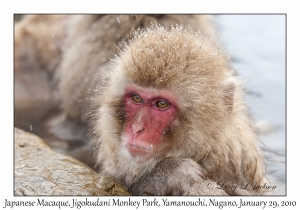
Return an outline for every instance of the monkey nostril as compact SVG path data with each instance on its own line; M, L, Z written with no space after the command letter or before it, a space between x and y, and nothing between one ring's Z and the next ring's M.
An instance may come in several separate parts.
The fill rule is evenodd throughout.
M143 132L144 130L144 126L143 125L139 125L133 124L132 127L133 134L139 134Z
M137 130L133 130L133 134L138 135L142 133L143 133L144 129L144 128Z
M144 129L143 127L142 129L137 131L136 133L141 133L145 130Z

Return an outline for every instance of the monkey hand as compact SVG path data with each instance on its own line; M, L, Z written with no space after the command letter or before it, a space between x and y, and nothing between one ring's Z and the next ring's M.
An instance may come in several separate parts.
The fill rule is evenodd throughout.
M136 182L132 184L129 188L133 195L186 195L194 195L197 193L205 195L208 193L206 189L202 190L199 188L205 187L205 184L201 184L195 185L198 183L206 183L206 171L198 163L191 159L175 158L169 158L163 160L156 164L155 168L151 171L143 176ZM219 191L217 194L218 195L222 194Z

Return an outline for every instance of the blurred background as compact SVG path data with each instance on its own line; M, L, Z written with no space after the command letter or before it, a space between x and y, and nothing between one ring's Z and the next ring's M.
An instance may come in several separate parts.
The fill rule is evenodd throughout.
M262 148L267 159L267 164L268 172L277 178L280 194L285 194L286 172L286 15L215 15L215 19L218 29L219 36L227 51L232 57L232 66L245 83L245 88L248 93L246 97L249 108L256 122L260 139L264 144Z

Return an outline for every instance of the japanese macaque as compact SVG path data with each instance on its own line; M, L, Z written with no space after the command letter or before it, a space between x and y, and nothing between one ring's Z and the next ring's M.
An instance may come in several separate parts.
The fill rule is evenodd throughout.
M248 184L247 189L251 186L268 184L265 175L265 168L262 155L256 144L256 139L246 107L243 100L243 87L230 68L228 59L215 41L185 27L175 27L169 30L158 26L152 28L148 28L137 34L113 62L111 68L111 75L108 86L101 94L99 99L101 106L99 110L97 124L94 129L99 136L96 161L100 166L100 172L106 175L114 177L128 186L134 194L139 195L145 194L160 195L181 195L188 191L194 183L207 179L230 186L239 185L234 191L230 189L223 189L229 194L241 195L254 194L264 194L260 189L252 190L240 189Z
M181 195L202 194L204 186L217 186L220 190L213 190L210 194L223 195L255 195L266 194L267 190L262 190L260 186L269 185L265 173L264 157L256 144L257 140L247 108L243 98L243 86L230 67L229 58L225 55L216 38L214 30L207 16L155 15L88 15L70 18L66 25L67 34L63 44L61 61L55 74L55 79L58 83L58 90L61 108L67 120L82 124L89 123L95 146L95 160L99 173L114 178L127 186L134 195Z
M38 123L51 109L59 104L58 94L55 91L55 84L53 77L56 69L60 62L61 54L61 46L64 39L64 33L65 23L69 16L59 15L27 15L19 22L15 24L14 42L15 50L14 56L15 62L14 68L15 84L15 111L14 115L15 119L15 124L22 127L25 124L28 128L30 124Z

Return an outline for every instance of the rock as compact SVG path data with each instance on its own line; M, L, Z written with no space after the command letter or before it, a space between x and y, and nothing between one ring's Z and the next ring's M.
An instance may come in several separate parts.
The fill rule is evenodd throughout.
M117 183L112 179L104 177L97 173L87 166L79 161L71 157L53 152L42 139L32 134L19 129L15 128L15 169L14 173L15 183L14 195L82 195L86 196L97 195L106 195L110 196L115 195L130 195L126 189L126 188Z

